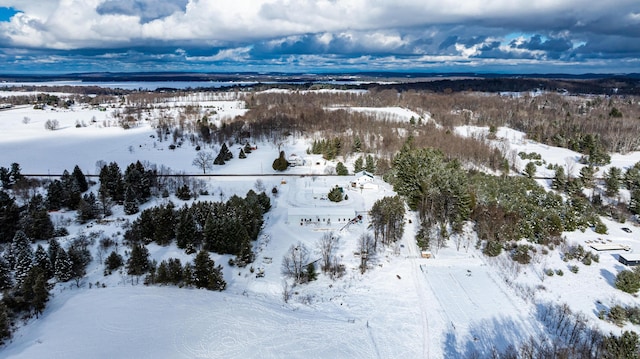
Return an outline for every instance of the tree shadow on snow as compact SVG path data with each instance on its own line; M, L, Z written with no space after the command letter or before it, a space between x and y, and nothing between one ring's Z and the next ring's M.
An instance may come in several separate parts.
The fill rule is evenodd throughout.
M471 324L468 330L458 330L451 328L445 333L444 350L444 358L482 358L493 357L498 352L504 352L519 346L524 341L528 340L532 334L530 327L525 328L522 323L516 322L507 317L501 317L484 320Z
M613 287L615 287L615 285L616 275L608 270L606 269L601 269L600 272L601 276L607 281L607 283Z

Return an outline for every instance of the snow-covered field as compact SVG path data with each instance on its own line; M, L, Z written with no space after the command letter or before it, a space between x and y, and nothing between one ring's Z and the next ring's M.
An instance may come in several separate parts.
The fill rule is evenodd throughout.
M270 166L279 153L276 144L262 143L245 160L235 158L223 166L216 166L212 173L240 175L206 179L210 195L198 199L215 201L235 193L243 195L261 179L266 189L279 188L256 246L254 269L264 269L265 277L257 278L250 268L228 267L229 256L212 255L217 264L224 265L225 292L133 285L128 276L118 273L105 277L96 256L80 289L69 283L57 285L42 317L23 323L10 343L0 349L0 358L325 358L432 358L457 357L475 352L487 357L494 346L499 348L545 334L535 314L536 303L519 296L516 284L536 288L536 300L569 304L573 310L583 312L593 324L617 333L621 329L597 319L597 310L619 303L638 304L638 299L613 288L612 279L623 266L617 262L617 252L600 254L600 263L580 267L579 274L571 273L556 250L517 270L482 256L471 238L458 252L452 242L429 259L421 258L415 244L416 219L408 214L405 235L396 250L379 253L369 271L362 275L358 268L360 259L354 255L358 237L367 231L367 220L345 228L287 224L287 210L295 207L324 208L348 207L365 212L377 199L394 194L390 186L376 179L379 190L348 190L349 200L336 206L313 195L328 192L333 185L347 186L352 177L314 177L307 174L322 174L330 163L312 156L313 162L288 170L303 177L258 176L275 173ZM114 124L112 112L76 107L69 110L35 110L27 106L0 112L0 167L19 162L24 173L59 173L78 164L84 172L94 174L96 161L117 162L121 168L139 159L189 173L200 173L192 164L196 151L189 144L169 151L169 141L158 142L150 122L144 122L138 127L126 131ZM311 250L313 259L318 258L317 241L330 229L339 236L339 252L347 270L345 276L334 281L321 274L317 281L295 287L292 298L285 304L280 261L291 245L301 242ZM610 234L602 236L590 231L565 234L570 242L583 243L600 238L622 243L640 252L639 226L606 221ZM540 153L547 162L563 164L577 153L529 142L517 132L502 128L497 135L507 140L510 150ZM233 97L202 105L214 107L220 117L241 115L245 108ZM71 233L101 231L108 236L122 231L118 220L111 224L71 225ZM158 260L175 257L185 260L191 258L175 247L148 246L153 257ZM375 110L403 121L420 115L394 108ZM612 157L613 164L623 168L640 160L640 153ZM304 153L308 145L303 139L282 144L286 153ZM58 119L61 128L53 132L43 129L47 119ZM564 276L545 277L544 268L563 269ZM480 129L460 128L459 133L473 136ZM54 222L74 213L53 213ZM134 218L117 209L114 218ZM631 234L619 230L623 226L632 228ZM77 121L86 122L86 127L76 127ZM165 200L153 200L147 206L155 205ZM184 99L176 99L175 104L185 105Z

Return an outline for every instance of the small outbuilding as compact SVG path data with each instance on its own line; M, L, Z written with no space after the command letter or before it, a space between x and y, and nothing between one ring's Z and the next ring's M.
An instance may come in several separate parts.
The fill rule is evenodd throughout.
M621 263L627 266L635 266L640 265L640 254L629 253L619 254L618 261Z
M366 171L362 171L355 173L354 178L350 183L351 187L354 189L369 189L378 190L378 186L374 182L374 175Z

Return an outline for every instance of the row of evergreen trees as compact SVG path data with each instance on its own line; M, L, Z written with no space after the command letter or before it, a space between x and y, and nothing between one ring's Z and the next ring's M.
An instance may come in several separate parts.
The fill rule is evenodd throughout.
M428 148L413 148L410 140L395 158L393 171L389 179L394 186L394 190L406 199L410 208L419 212L422 228L419 235L422 245L426 246L430 236L438 240L438 246L443 246L451 231L459 234L465 221L472 220L480 239L486 240L485 253L489 255L498 255L509 241L515 241L525 238L536 243L546 244L557 239L562 232L593 227L599 232L606 232L606 228L588 199L579 190L565 200L558 194L546 191L531 178L516 176L493 176L464 170L457 160L447 160L440 151Z
M178 247L190 254L202 249L222 254L230 254L238 256L238 263L248 263L253 261L252 241L256 240L263 224L263 216L270 208L270 198L263 192L259 194L250 189L244 198L234 195L226 202L198 202L176 209L172 202L144 210L124 235L125 240L131 243L142 243L146 244L152 242L165 246L175 240Z
M54 281L61 282L75 280L77 286L85 274L87 266L92 259L88 247L91 241L83 234L72 240L66 251L54 238L50 240L46 249L39 243L34 251L31 244L33 240L22 231L17 231L10 245L8 245L0 259L0 287L3 291L2 300L0 304L0 343L11 336L11 323L21 317L39 316L44 309L49 298L49 291L53 285Z

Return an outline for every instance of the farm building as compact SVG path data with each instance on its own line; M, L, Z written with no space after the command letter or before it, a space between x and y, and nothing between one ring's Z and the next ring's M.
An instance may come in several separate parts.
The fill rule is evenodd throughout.
M356 213L353 208L339 207L325 207L303 208L294 207L288 209L288 224L300 225L311 224L326 226L337 225L344 225L356 217Z
M377 190L379 185L374 184L374 175L366 171L360 171L355 174L355 179L351 180L350 185L352 189L370 189Z
M621 263L628 266L635 266L640 265L640 254L623 253L625 254L619 254L618 261Z

